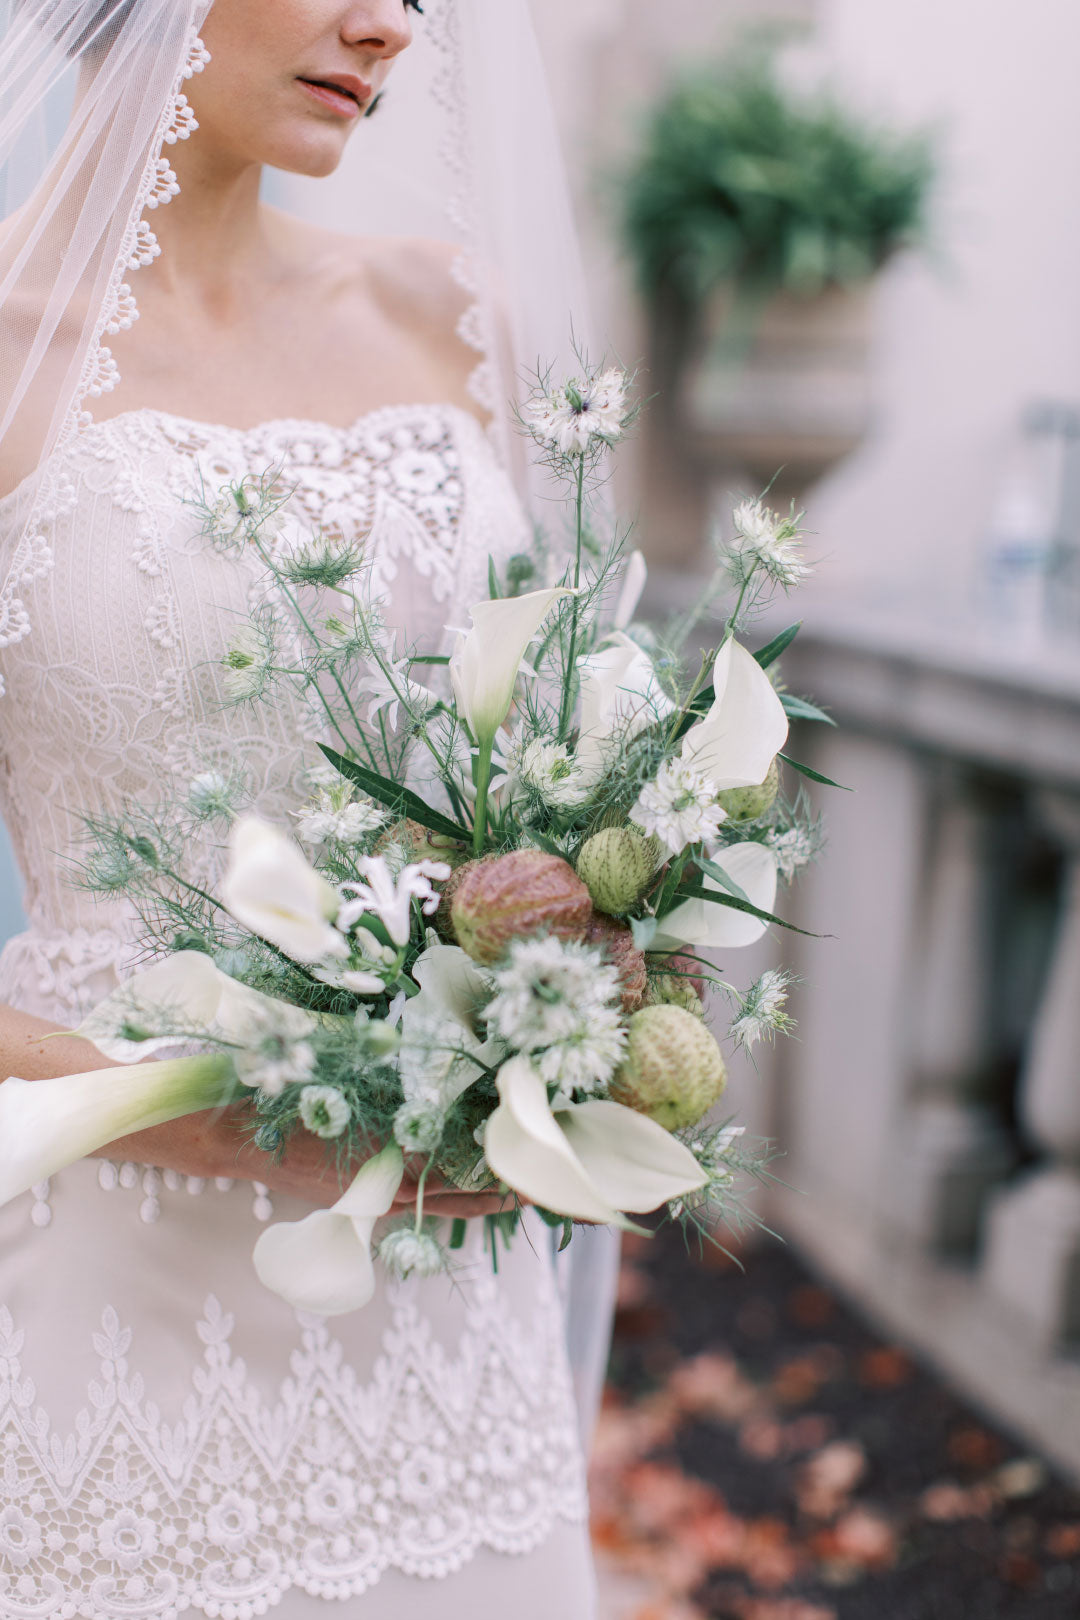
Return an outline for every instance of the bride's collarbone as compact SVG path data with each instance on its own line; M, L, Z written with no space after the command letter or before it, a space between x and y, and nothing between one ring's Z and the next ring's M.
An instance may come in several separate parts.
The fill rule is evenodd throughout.
M468 384L478 358L457 333L467 300L452 277L445 244L383 244L377 254L358 254L352 263L318 263L311 273L250 290L247 297L214 309L178 298L149 277L139 293L140 319L113 343L121 381L93 413L98 420L145 407L243 429L271 419L296 418L346 427L362 415L388 405L450 404L480 414Z

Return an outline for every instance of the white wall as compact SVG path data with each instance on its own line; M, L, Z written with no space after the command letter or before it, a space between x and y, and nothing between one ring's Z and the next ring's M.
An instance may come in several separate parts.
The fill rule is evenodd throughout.
M856 102L897 121L941 124L948 172L936 220L941 260L898 263L880 290L878 351L879 418L873 440L814 497L811 517L832 559L822 579L826 588L899 580L911 591L941 590L963 597L995 487L995 473L1020 408L1034 396L1080 396L1080 22L1076 0L949 0L818 0L820 49L828 65Z

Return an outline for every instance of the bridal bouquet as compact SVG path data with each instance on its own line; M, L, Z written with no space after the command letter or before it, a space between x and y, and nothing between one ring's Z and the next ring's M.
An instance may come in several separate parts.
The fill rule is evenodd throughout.
M590 370L556 390L542 379L521 422L569 493L570 560L554 567L542 544L497 569L448 656L402 645L387 621L376 557L294 521L274 471L203 497L208 542L255 552L265 586L223 660L229 701L292 706L316 758L297 794L293 826L269 823L245 804L243 778L207 769L179 800L96 823L80 880L98 893L132 898L144 923L147 966L96 1007L78 1031L119 1067L30 1084L11 1078L0 1087L0 1202L124 1134L195 1111L239 1102L257 1147L274 1156L300 1131L325 1140L346 1189L335 1207L263 1231L254 1254L261 1279L297 1306L329 1315L362 1306L373 1292L374 1226L389 1212L406 1172L417 1178L415 1211L382 1226L376 1254L397 1277L449 1268L466 1229L424 1214L426 1185L503 1194L505 1214L487 1218L493 1261L527 1201L569 1238L575 1220L630 1225L630 1216L658 1210L707 1230L732 1210L737 1174L763 1163L728 1122L706 1122L725 1088L725 1057L704 1013L706 983L729 998L728 1040L744 1048L789 1028L786 974L773 969L741 994L713 966L712 954L747 945L773 922L777 885L813 856L817 834L803 799L779 793L789 717L827 718L772 677L797 624L753 652L741 638L754 608L807 572L797 518L744 502L698 608L663 639L634 620L645 564L620 538L598 534L593 515L608 452L631 423L624 374ZM687 665L681 649L725 592L731 605L719 645Z

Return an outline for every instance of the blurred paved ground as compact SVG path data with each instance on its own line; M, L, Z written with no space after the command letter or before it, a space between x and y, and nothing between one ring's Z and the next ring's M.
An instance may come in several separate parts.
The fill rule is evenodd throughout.
M1080 1490L1069 1486L896 1346L882 1341L779 1242L765 1241L745 1256L745 1272L714 1250L688 1255L680 1235L669 1232L653 1240L628 1240L607 1401L601 1423L593 1477L594 1532L602 1578L603 1620L1077 1620L1080 1615Z

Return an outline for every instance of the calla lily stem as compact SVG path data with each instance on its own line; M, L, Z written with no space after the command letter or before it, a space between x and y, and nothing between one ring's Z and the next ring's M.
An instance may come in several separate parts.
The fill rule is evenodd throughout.
M473 853L477 858L482 854L487 832L487 805L491 772L491 766L494 737L490 735L479 739L475 784L476 790L473 833Z

